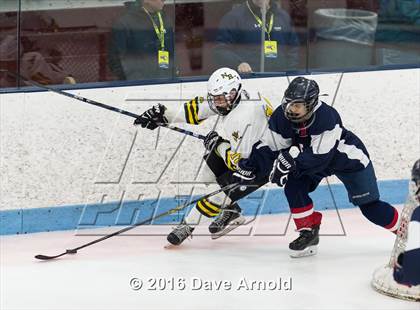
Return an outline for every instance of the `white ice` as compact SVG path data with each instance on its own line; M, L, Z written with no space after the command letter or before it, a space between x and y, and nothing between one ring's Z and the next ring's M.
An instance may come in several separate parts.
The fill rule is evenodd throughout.
M388 261L395 237L390 233L368 222L357 209L339 211L345 231L341 226L337 211L325 211L318 256L294 259L288 256L288 244L297 235L291 222L285 236L281 236L287 225L289 215L265 215L238 231L238 235L212 240L207 236L196 236L177 249L164 249L165 236L147 236L148 233L167 233L171 227L167 226L138 228L122 237L115 237L81 250L75 255L68 255L52 261L38 261L33 258L35 254L53 255L69 248L73 248L100 237L77 235L73 232L54 232L1 237L0 309L197 309L410 309L419 309L418 303L404 301L381 295L369 287L373 270ZM291 290L237 290L240 279L264 281L274 280L280 277L285 281L293 280ZM170 289L151 291L147 278L185 279L186 290ZM231 290L193 290L192 282L195 277L205 281L225 280L232 283ZM129 283L134 276L145 281L142 289L136 291L131 289ZM257 236L248 236L244 233L251 227ZM198 234L207 232L204 225L196 230ZM261 236L265 234L273 234L278 236Z

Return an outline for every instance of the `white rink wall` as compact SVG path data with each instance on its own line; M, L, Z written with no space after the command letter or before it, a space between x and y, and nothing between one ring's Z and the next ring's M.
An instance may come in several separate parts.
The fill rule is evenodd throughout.
M191 194L191 186L200 168L202 156L204 152L201 141L163 128L152 132L148 130L134 127L131 118L72 99L48 92L0 94L0 164L1 186L0 210L38 208L101 202L119 200L124 193L124 200L133 200ZM363 140L369 151L379 180L407 179L412 165L420 153L420 69L337 74L325 74L311 76L320 84L321 92L330 95L322 99L331 105L336 94L334 106L341 114L345 126L356 133ZM88 98L137 113L144 111L150 105L163 99L170 100L161 103L181 105L182 100L206 93L204 82L79 90L70 91ZM280 102L288 81L287 77L244 79L244 85L254 98L258 91L273 102ZM190 130L205 134L211 129L214 121L201 126L179 125ZM208 191L203 185L198 185L197 193ZM139 99L139 101L126 101L126 99Z

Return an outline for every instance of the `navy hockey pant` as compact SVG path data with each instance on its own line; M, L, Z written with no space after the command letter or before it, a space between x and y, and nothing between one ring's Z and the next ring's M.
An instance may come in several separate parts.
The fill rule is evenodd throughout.
M398 211L389 204L379 199L379 193L377 185L376 178L371 162L366 168L360 171L348 173L334 173L343 183L348 193L349 201L353 204L359 207L364 216L370 221L392 231L396 231L398 227ZM324 176L331 175L324 172L317 175L297 177L290 175L284 189L294 221L298 230L309 228L320 225L322 216L321 213L314 211L313 201L308 194L315 190Z

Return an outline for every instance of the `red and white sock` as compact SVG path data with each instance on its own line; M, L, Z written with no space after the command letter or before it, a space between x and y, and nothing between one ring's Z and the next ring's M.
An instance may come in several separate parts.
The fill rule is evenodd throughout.
M391 223L383 227L386 229L396 234L398 230L400 223L400 218L398 210L394 208L394 215L392 220Z
M295 223L296 227L298 231L305 229L309 229L315 226L317 226L321 224L322 215L320 212L314 211L314 208L312 203L303 207L297 208L291 208L292 217Z

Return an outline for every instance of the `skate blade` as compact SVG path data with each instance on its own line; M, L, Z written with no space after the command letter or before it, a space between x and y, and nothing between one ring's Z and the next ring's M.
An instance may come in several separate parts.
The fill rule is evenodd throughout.
M174 245L170 243L168 243L164 246L165 247L163 248L168 250L180 248L180 245Z
M311 246L310 246L305 249L300 251L292 250L289 249L290 253L290 257L295 258L299 258L303 257L312 256L317 254L317 246L315 245Z
M240 226L245 223L245 218L241 216L240 216L229 224L225 229L217 233L211 235L211 239L215 240L227 234Z

